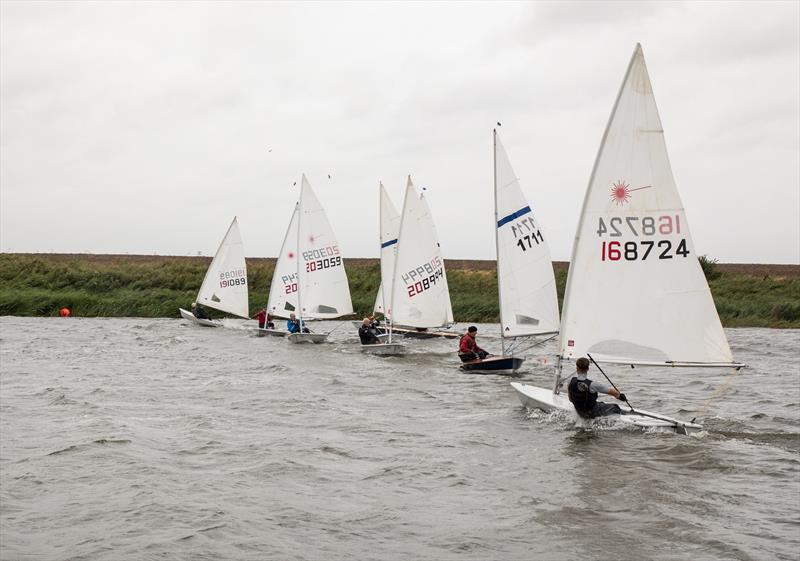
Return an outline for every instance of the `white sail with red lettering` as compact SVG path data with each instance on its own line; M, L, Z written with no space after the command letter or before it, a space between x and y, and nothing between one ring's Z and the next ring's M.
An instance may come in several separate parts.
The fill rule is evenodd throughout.
M392 280L391 302L390 306L393 323L420 328L430 328L443 326L452 321L452 311L444 268L444 262L431 215L427 203L421 199L409 176L405 194L398 235L398 243Z
M235 216L207 271L197 297L197 303L245 318L249 318L247 272L243 246L236 217Z
M574 245L565 296L559 352L563 359L572 359L590 354L598 361L638 364L732 364L732 355L690 235L688 222L671 170L660 120L641 47L637 45L606 129L585 196Z
M298 206L297 236L298 274L298 318L307 319L330 319L353 313L349 286L340 249L325 212L304 174L301 181L301 194Z
M284 318L289 318L291 313L297 313L297 292L298 288L297 275L297 227L299 212L299 200L295 206L275 267L272 279L268 303L268 309L273 316Z

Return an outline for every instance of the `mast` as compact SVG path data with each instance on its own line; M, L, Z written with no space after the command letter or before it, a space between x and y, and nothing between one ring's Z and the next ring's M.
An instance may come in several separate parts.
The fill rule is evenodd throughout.
M300 277L300 234L301 230L300 226L302 218L302 202L306 178L304 174L302 174L301 183L301 193L297 204L298 206L298 214L296 244L296 274L298 286L297 292L298 310L300 329L300 333L302 333L303 329L301 294L302 283Z
M386 304L385 290L383 286L383 275L381 275L381 295L384 314L384 318L386 321L389 333L388 342L390 345L392 342L392 332L393 330L391 317L388 313L389 309ZM383 195L384 187L380 181L379 184L379 245L381 242L381 238L383 231L384 222ZM392 279L394 279L394 269L392 272ZM383 250L382 243L381 245L381 251ZM381 272L383 268L381 263ZM396 251L395 253L395 261L396 259ZM383 258L381 255L381 261ZM392 284L392 290L394 288Z
M493 129L493 165L494 187L494 223L496 254L496 271L497 269L497 261L500 255L499 250L499 229L498 225L499 219L498 213L497 186L497 134L496 129ZM498 288L498 298L500 317L501 354L505 355L504 333L503 329L502 306L502 293L500 280L498 276L497 282Z
M392 272L392 274L390 305L391 315L389 324L390 326L390 343L391 341L391 331L394 320L395 289L397 273L397 261L399 254L399 237L403 230L403 223L405 216L405 200L407 197L407 193L409 186L412 183L410 173L407 177L406 195L404 195L404 202L400 217L400 223L398 229L398 249L394 253Z

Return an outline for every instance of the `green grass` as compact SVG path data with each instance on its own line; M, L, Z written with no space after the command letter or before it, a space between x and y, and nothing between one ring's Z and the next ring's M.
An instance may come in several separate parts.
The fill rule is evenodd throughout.
M178 317L178 307L188 307L195 297L211 259L198 257L57 255L0 254L0 315L35 316L56 316L61 307L68 306L76 317ZM725 272L721 266L715 269L710 285L723 325L791 328L800 328L800 275L772 276ZM498 297L495 271L484 262L454 262L447 271L455 320L461 322L498 322ZM371 311L379 283L379 265L377 260L351 259L346 264L355 314L360 317ZM251 311L266 304L274 265L273 259L248 259ZM563 297L566 275L565 267L557 266L556 272L559 300Z

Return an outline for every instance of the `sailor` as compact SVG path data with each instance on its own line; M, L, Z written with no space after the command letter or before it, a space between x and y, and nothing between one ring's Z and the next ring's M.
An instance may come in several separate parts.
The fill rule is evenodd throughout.
M597 402L598 393L610 395L622 401L627 401L625 394L621 394L618 390L603 383L588 379L587 374L590 363L586 357L576 359L576 374L570 381L568 387L568 396L576 411L581 417L589 419L597 417L623 413L618 405L610 403Z
M288 321L287 319L287 330L291 333L301 333L301 322L296 317L294 313L291 313ZM303 333L310 333L310 330L303 325L302 330Z
M362 325L358 331L360 339L362 345L366 345L379 343L375 328L374 323L371 322L369 317L363 319Z
M272 315L267 312L267 308L266 306L260 310L253 316L251 316L251 320L257 317L258 321L258 325L259 329L274 329L274 324L273 320Z
M479 347L476 342L477 328L476 326L470 326L465 334L461 337L459 345L459 356L463 362L467 362L475 360L482 360L489 356L489 353Z
M200 305L195 302L193 302L191 307L191 311L194 316L198 319L211 320L211 318L204 308Z

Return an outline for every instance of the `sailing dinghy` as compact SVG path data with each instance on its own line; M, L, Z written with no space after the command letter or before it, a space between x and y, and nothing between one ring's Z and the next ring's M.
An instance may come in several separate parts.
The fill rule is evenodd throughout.
M207 271L196 299L198 304L247 319L249 320L247 274L243 246L236 217L235 216ZM217 327L223 324L218 321L198 318L190 311L180 308L179 309L182 318L196 325L208 327Z
M453 317L444 263L434 224L427 202L418 193L409 175L398 230L391 280L381 277L390 288L390 298L388 306L390 334L395 323L411 328L406 332L406 336L411 333L432 336L438 332L415 331L419 329L438 328L452 323Z
M577 229L566 288L554 385L550 390L519 383L511 383L525 406L546 410L575 411L567 396L561 394L563 368L584 355L603 363L679 367L742 367L733 358L690 235L686 216L669 164L664 136L641 46L637 44L613 109L591 175ZM701 430L702 425L620 405L624 412L620 420L636 427L667 428L684 434ZM674 368L668 374L677 375L680 369Z
M559 326L559 315L555 280L549 248L538 222L522 191L519 181L514 172L507 154L495 130L494 135L494 169L495 233L497 265L498 292L500 308L500 330L502 355L463 363L461 369L471 371L489 371L508 370L517 371L525 360L512 354L517 338L557 334ZM506 338L511 338L512 342L506 347Z
M380 245L381 285L379 289L375 304L375 310L383 313L388 329L385 337L381 337L381 343L361 345L362 350L367 353L388 356L395 356L404 354L405 348L402 344L392 341L393 333L391 318L391 306L383 290L384 286L392 287L392 282L398 242L400 223L401 218L391 201L382 183L379 184L380 222Z
M332 319L353 313L352 305L347 278L338 244L325 212L304 174L301 180L301 192L292 215L273 276L268 305L273 317L289 318L293 312L299 320L302 328L306 328L305 320ZM305 342L320 343L327 339L328 333L309 333L291 333L287 337L292 344Z

